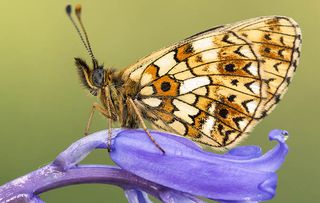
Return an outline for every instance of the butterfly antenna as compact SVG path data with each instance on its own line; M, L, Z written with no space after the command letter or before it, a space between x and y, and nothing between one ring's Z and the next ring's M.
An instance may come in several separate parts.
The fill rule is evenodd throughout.
M79 28L76 24L74 20L71 15L72 11L72 9L71 5L67 5L66 8L66 12L69 18L76 30L82 42L90 56L94 59L94 57L92 53L91 48L89 50L89 44L88 46L82 35Z
M81 19L81 9L82 9L80 4L77 4L75 8L75 12L78 20L83 31L89 50L89 53L93 60L94 61L96 61L92 50L88 36L88 35L84 26Z

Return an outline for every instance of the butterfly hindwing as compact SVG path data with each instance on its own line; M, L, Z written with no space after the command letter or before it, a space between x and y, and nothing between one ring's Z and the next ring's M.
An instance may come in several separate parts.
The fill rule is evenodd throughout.
M251 41L255 50L261 56L261 67L263 70L263 79L267 85L267 100L265 100L263 104L265 107L264 115L270 113L275 105L277 104L283 95L291 81L293 75L297 67L299 61L301 49L301 31L298 24L290 18L284 17L267 17L258 19L249 23L240 23L232 28L230 28L240 35Z
M298 61L300 50L300 43L301 35L296 23L289 18L281 17L262 17L220 27L200 33L174 45L159 51L141 60L124 72L124 76L138 83L139 87L136 102L145 116L156 126L161 129L189 137L195 141L215 147L222 147L230 145L250 131L255 124L265 115L269 112L286 90Z

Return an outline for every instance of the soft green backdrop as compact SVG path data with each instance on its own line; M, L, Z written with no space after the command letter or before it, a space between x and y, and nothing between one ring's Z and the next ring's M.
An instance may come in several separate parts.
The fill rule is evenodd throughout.
M217 25L263 15L286 15L294 18L302 28L303 38L302 59L292 84L283 100L273 113L256 127L253 133L243 144L259 144L266 150L272 146L267 139L267 134L271 129L278 128L289 130L291 136L288 142L290 149L289 156L279 172L279 182L276 197L270 202L314 202L319 200L320 168L319 152L320 146L319 122L318 124L320 97L319 93L320 69L319 63L320 31L320 0L270 0L266 1L250 0L188 0L129 0L83 1L83 17L97 58L108 66L120 68L125 67L151 52L198 32ZM56 155L74 141L81 137L94 99L80 87L73 59L74 56L81 56L89 59L75 31L64 12L64 8L67 3L76 4L75 0L44 1L0 0L0 91L1 95L0 106L0 161L0 185L6 182L40 167L52 161ZM40 196L48 202L127 202L121 190L115 187L106 185L77 185L48 192ZM111 163L104 152L94 152L84 163ZM105 128L106 121L99 116L94 119L93 131Z

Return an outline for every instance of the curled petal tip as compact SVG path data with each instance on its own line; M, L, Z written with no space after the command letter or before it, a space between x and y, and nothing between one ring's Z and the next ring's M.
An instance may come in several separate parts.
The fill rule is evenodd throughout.
M276 130L272 130L269 134L269 140L275 140L281 143L285 143L285 142L288 138L289 137L289 133L287 131L283 130L275 129Z

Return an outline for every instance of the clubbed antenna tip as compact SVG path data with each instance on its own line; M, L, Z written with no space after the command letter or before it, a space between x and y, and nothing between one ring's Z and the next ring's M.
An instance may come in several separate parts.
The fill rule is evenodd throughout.
M69 15L71 15L72 9L71 5L70 4L66 6L66 13Z
M90 43L86 30L82 22L81 17L81 5L79 4L78 3L75 7L75 13L77 17L79 23L83 32L85 39L85 41L82 34L80 30L73 19L71 15L72 11L72 9L71 5L67 5L66 8L66 12L71 21L75 28L80 38L89 54L94 61L95 59Z
M80 18L81 14L81 5L79 4L78 3L75 7L75 12L78 18Z

